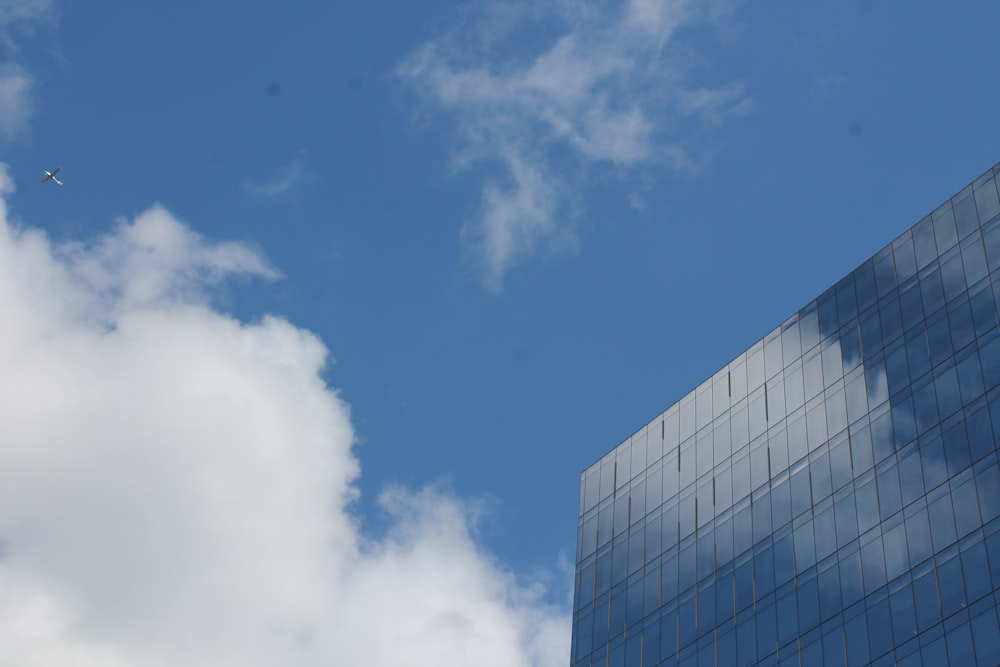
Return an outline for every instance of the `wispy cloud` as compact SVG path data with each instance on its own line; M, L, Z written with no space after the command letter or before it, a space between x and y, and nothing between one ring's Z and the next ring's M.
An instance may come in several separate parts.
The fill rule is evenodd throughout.
M346 403L321 378L328 354L319 338L276 316L246 324L211 307L210 287L231 274L273 278L277 273L258 251L242 243L216 243L199 236L160 206L124 222L94 242L55 246L36 228L11 226L0 199L0 453L0 643L4 664L29 666L108 667L331 665L468 667L552 667L564 665L569 655L569 611L547 603L544 590L500 566L475 540L476 506L439 490L388 488L379 499L391 525L385 537L367 538L352 510L360 467L351 448L355 437ZM14 187L0 164L0 194Z
M20 67L10 64L0 64L0 135L9 140L26 127L32 108L30 93L32 86L32 79L29 74Z
M27 128L33 109L32 99L33 75L15 61L20 46L14 34L29 34L38 26L54 19L52 0L1 0L0 5L0 97L0 137L8 140L15 137Z
M260 197L272 197L284 194L299 180L302 174L301 161L297 156L291 163L283 167L269 180L261 182L247 182L246 187L247 191L252 195Z
M431 107L445 109L457 122L459 139L454 162L460 168L495 167L507 182L501 187L493 176L485 178L480 208L464 232L483 268L487 285L498 290L509 267L549 246L553 238L574 233L564 193L573 189L573 170L599 163L626 170L663 165L676 169L692 169L702 163L701 148L691 138L695 130L750 110L749 95L738 81L712 87L692 83L693 74L676 43L678 28L716 21L720 3L700 3L683 0L634 0L624 3L578 0L554 0L506 7L504 11L480 15L471 31L466 21L461 31L477 36L473 41L449 34L425 44L400 63L397 74L416 89Z

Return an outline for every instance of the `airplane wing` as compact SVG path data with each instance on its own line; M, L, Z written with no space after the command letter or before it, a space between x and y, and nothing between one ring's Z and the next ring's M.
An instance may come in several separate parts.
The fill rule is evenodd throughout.
M61 167L57 167L56 169L51 172L51 176L55 177L60 171L61 169Z

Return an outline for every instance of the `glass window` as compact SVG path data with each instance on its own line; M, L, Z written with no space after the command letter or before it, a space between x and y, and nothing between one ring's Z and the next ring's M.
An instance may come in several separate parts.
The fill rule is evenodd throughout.
M954 349L960 350L973 341L976 335L974 321L971 309L968 301L963 298L951 306L948 313L951 333Z
M911 281L901 286L899 296L900 313L902 318L902 326L903 330L907 330L921 323L924 318L924 311L923 300L917 281Z
M938 400L939 413L943 419L952 414L960 408L960 397L957 374L954 367L947 365L935 371L935 387Z
M875 255L874 260L876 283L879 296L884 296L896 288L897 284L894 262L891 247L887 247Z
M942 438L948 472L950 476L957 475L971 464L971 453L969 448L965 424L959 419L953 419L948 421L948 425L942 429Z
M819 572L817 581L820 597L820 608L822 620L827 620L842 610L841 590L839 574L839 568L835 560L831 558L831 566Z
M960 538L981 526L977 498L972 478L957 484L955 479L952 483L952 499L954 507L961 508L956 514L956 528Z
M881 516L883 520L888 518L900 510L902 506L897 467L893 466L878 471L877 478L877 483Z
M895 296L884 300L879 305L879 312L882 335L883 345L887 345L900 336L903 332L903 323L899 299ZM865 355L869 354L867 347Z
M843 553L839 558L840 584L844 607L848 607L862 598L864 593L860 552L856 550L851 552Z
M747 396L747 373L745 357L741 355L736 362L733 362L730 367L730 401L733 405Z
M894 640L897 645L901 645L913 637L916 633L916 621L912 589L908 585L890 593L890 603Z
M763 385L765 379L764 374L763 345L762 341L754 345L747 353L747 370L748 392L752 392Z
M975 202L971 193L953 202L953 206L956 224L958 230L959 238L962 239L975 231L979 226L978 216L976 212Z
M954 665L973 665L974 657L972 639L969 624L964 623L952 629L947 632L947 642L949 658L949 664Z
M966 599L972 603L992 592L992 586L989 575L989 568L987 560L985 546L982 540L962 547L961 557L965 578Z
M875 480L871 477L865 481L857 484L855 490L855 500L857 508L858 526L859 533L862 534L874 526L879 522L879 511Z
M920 460L924 473L924 489L933 489L948 478L948 470L945 464L944 451L944 443L941 439L941 434L935 430L920 439Z
M866 593L870 594L886 584L886 573L884 555L881 537L876 535L870 542L862 545L860 550L862 561L863 576Z
M844 497L839 499L835 502L834 508L836 520L836 529L837 545L841 547L845 546L855 539L858 535L858 528L857 513L855 505L855 496L852 494L848 494Z
M905 524L901 522L889 528L883 527L883 545L886 568L886 577L891 581L906 571L909 567L907 544L905 528Z
M828 437L826 419L826 409L825 405L821 399L814 399L807 408L806 413L806 421L808 436L809 450L813 451L825 443Z
M916 564L922 562L932 555L932 545L926 509L921 508L920 510L911 514L908 509L905 523L910 562Z
M984 468L977 470L976 477L976 484L983 521L988 522L1000 515L1000 472L994 459Z
M858 311L857 299L855 291L854 278L854 274L849 274L836 285L838 318L839 327L843 327L857 317Z
M835 491L840 488L849 483L854 476L854 472L851 469L851 446L846 433L830 443L830 476L833 483L833 488Z
M782 344L782 354L785 365L801 357L801 343L799 333L798 317L793 317L782 326L781 334Z
M784 378L786 409L786 414L790 414L805 404L805 396L803 382L803 372L800 364L797 362L789 369L785 371ZM989 305L992 307L992 298Z
M936 242L942 253L957 243L958 237L956 232L954 215L950 203L946 203L945 205L936 210L932 216Z
M811 305L799 312L799 327L802 353L806 353L820 342L819 325L818 317L815 305Z
M916 273L916 262L911 235L908 230L893 242L893 252L898 282L903 283Z
M763 493L753 499L752 506L753 536L753 541L755 544L768 537L772 533L771 512L771 507L769 495L765 489Z
M987 275L988 271L985 253L982 240L977 235L963 242L961 251L965 272L965 280L968 285L973 285Z
M816 560L822 560L834 552L837 546L837 529L833 506L832 504L827 504L822 509L816 508L814 516L814 521L816 556Z
M767 441L762 439L751 451L750 455L751 477L751 488L754 490L767 483L770 477Z
M929 566L914 574L913 590L917 624L918 630L922 631L926 630L941 620L941 613L938 599L937 584L933 567Z
M823 342L822 351L822 357L824 386L828 386L842 378L844 374L844 370L842 362L842 354L839 340L835 338L830 338Z
M912 389L916 423L916 430L918 434L922 434L940 422L937 405L938 405L933 378L926 378L919 381Z
M950 301L965 291L967 288L964 269L961 255L956 248L940 259L940 274L945 301ZM934 309L928 307L927 311L931 313Z
M794 526L794 539L796 571L800 574L815 564L816 560L816 554L813 527L813 521L806 516L805 520L795 522Z
M1000 202L998 199L997 191L993 179L989 179L984 183L976 188L974 193L976 204L981 221L988 221L1000 211Z
M1000 267L1000 224L996 221L984 227L983 237L985 252L989 268L995 270Z
M928 500L928 516L931 532L933 548L935 552L939 552L955 542L957 535L950 493L945 493L934 500Z
M692 394L681 400L679 408L680 430L680 439L682 443L693 435L696 429L696 417L695 398Z
M859 422L851 429L850 442L852 463L855 474L859 474L871 468L874 463L871 434L867 424L863 422Z
M807 464L803 463L792 472L790 482L792 502L792 509L793 517L797 516L809 509L812 505L811 488L809 474L809 468Z
M906 451L900 453L900 457L898 465L902 500L904 506L908 505L924 494L923 476L919 450L914 442L913 446L907 447Z
M810 464L810 474L812 486L812 497L815 504L821 500L829 496L832 492L832 479L828 454L823 454L813 460Z
M935 241L934 230L929 216L915 225L912 230L914 247L918 268L923 268L935 260L938 256L938 252Z
M974 348L960 356L964 357L957 361L956 368L961 396L964 403L969 404L985 391L984 380L978 351Z
M997 617L994 609L989 609L971 620L971 628L974 640L977 663L983 665L1000 664L1000 632L998 632Z

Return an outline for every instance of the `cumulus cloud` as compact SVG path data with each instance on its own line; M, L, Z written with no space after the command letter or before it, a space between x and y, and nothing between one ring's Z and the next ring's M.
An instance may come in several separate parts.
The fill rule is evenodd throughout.
M750 110L749 96L738 81L713 87L688 83L690 58L674 48L678 28L716 21L723 13L719 2L696 3L685 0L632 0L623 4L593 0L555 0L506 7L505 11L484 14L473 29L464 21L462 35L475 34L473 41L449 35L424 44L399 66L398 75L420 92L431 107L444 109L457 120L460 138L454 161L460 169L488 163L511 182L504 191L489 177L484 183L480 210L469 223L472 248L483 265L487 284L498 289L508 268L546 246L554 235L572 233L571 217L565 205L566 174L557 188L552 174L599 163L624 170L659 165L677 169L694 169L702 160L698 146L691 143L692 130ZM540 187L545 173L548 185Z
M570 652L568 611L548 603L544 589L519 579L476 544L473 513L463 501L431 489L388 489L379 500L392 521L385 538L368 539L351 510L359 470L348 406L320 377L328 355L319 338L276 316L243 323L212 308L208 288L229 275L276 277L263 255L245 244L208 242L158 205L93 242L54 245L40 230L11 224L0 201L0 461L0 665L129 666L203 665L532 666L564 665ZM0 192L13 189L5 170L0 170Z

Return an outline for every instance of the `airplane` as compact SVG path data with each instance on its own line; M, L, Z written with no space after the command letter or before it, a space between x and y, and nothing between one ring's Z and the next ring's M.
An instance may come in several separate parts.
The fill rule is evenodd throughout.
M46 170L45 173L45 178L42 179L41 183L43 184L51 180L61 186L64 183L55 177L60 171L62 167L57 167L56 169L50 172Z

